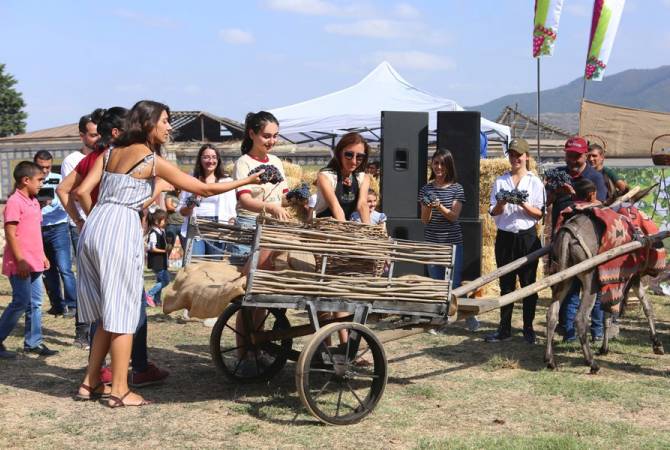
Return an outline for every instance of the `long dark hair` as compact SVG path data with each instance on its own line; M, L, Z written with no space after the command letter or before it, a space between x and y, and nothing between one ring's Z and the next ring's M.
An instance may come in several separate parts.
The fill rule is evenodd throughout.
M116 140L115 144L120 147L126 147L135 144L145 144L160 156L161 148L160 144L150 142L150 135L157 124L163 111L167 112L169 118L170 114L170 110L168 106L158 102L147 100L143 100L136 103L129 112L124 130L121 136Z
M85 134L87 131L87 124L91 122L98 125L104 114L106 110L102 108L96 108L92 113L82 116L79 121L78 126L79 132Z
M457 174L453 156L449 150L445 149L437 149L433 155L431 159L431 174L429 179L434 181L435 177L434 172L432 168L432 162L436 160L440 160L445 168L445 181L451 183L456 182Z
M123 133L129 110L123 107L118 106L107 109L98 123L97 128L100 137L96 144L96 149L99 151L103 151L112 144L113 137L112 134L112 130L116 128Z
M241 145L241 152L243 155L249 153L253 146L253 141L250 135L250 131L257 135L268 123L274 123L279 126L279 123L276 117L272 114L266 111L260 111L256 113L252 112L248 113L245 119L245 133L243 141Z
M208 149L214 150L217 160L217 165L214 171L214 174L217 180L230 176L225 171L224 165L219 150L211 144L203 144L200 148L197 155L196 159L196 163L193 170L193 177L197 178L204 182L204 172L202 166L201 158L204 151Z
M370 147L366 140L357 132L351 132L342 136L342 137L335 147L334 154L332 158L324 170L328 170L329 169L336 172L337 174L341 174L342 170L340 160L344 149L352 145L363 144L366 157L358 166L354 171L354 173L364 172L367 166L367 162L369 157Z

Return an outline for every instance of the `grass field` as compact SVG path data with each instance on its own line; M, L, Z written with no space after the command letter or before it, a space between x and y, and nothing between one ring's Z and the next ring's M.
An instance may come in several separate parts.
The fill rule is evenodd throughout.
M602 368L598 376L590 376L577 346L558 344L557 359L561 369L554 373L543 368L543 343L530 347L518 335L510 343L485 344L482 337L497 324L497 312L482 316L482 330L472 334L457 323L450 328L448 335L435 336L424 334L385 345L389 363L389 383L376 412L359 424L346 427L323 426L306 413L298 398L294 382L294 364L289 362L279 375L268 383L242 387L228 383L216 372L207 350L210 330L197 321L186 321L151 310L149 330L150 359L172 372L165 385L141 389L141 394L157 403L143 408L112 410L94 402L78 403L70 399L83 375L86 353L71 346L73 321L44 315L43 325L47 346L60 350L60 354L47 360L21 354L16 361L0 361L0 448L299 448L510 448L670 448L670 357L652 354L643 315L637 306L622 322L622 332L608 356L599 358ZM659 332L666 349L670 350L670 298L654 297ZM22 347L22 324L4 343L12 350ZM0 278L0 309L8 303L10 294L7 278ZM537 328L542 339L545 307L538 308ZM520 319L521 311L515 311L515 320Z

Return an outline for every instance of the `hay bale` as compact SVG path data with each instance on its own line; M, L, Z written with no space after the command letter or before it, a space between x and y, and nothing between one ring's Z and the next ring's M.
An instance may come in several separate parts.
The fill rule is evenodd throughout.
M232 300L244 294L246 285L246 277L236 267L222 261L223 262L210 262L194 263L179 271L174 281L164 290L163 312L167 314L183 309L188 309L190 317L205 319L219 316Z
M296 164L288 162L284 160L282 162L285 175L287 178L293 178L301 180L303 176L302 166Z

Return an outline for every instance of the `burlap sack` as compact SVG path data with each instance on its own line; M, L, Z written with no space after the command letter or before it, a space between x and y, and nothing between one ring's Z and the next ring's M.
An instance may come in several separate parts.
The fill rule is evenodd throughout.
M241 274L237 267L224 262L203 262L190 265L179 271L173 283L164 290L163 310L166 314L183 309L189 310L190 317L205 319L219 316L233 299L244 294L246 283L246 277Z

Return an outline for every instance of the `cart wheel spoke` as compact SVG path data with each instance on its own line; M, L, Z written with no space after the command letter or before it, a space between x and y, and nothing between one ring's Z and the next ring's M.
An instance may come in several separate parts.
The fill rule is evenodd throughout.
M355 372L349 371L347 375L348 375L348 378L353 379L378 379L379 377L378 375Z
M267 310L266 314L259 326L259 327L255 330L258 331L262 330L265 323L267 319L270 314L270 310Z
M333 375L336 375L336 372L333 370L324 369L316 368L310 368L309 371L311 373L325 373Z
M242 348L242 346L239 346L235 347L231 347L224 350L222 350L221 349L220 354L224 355L222 354L228 353L234 350L238 350L238 349Z
M229 329L239 336L241 337L245 337L242 334L226 323L225 326L225 327Z
M324 392L326 388L331 382L331 380L328 380L323 386L313 397L315 401L317 400L320 395Z
M343 391L340 389L338 393L338 397L336 410L335 417L339 417L339 413L341 404L341 402Z
M236 375L239 368L241 364L248 352L249 351L245 348L244 352L239 359L233 371L233 375Z
M359 397L353 389L348 381L346 381L346 384L349 390L353 395L359 403L362 408L367 411L368 411L368 409L363 403Z

